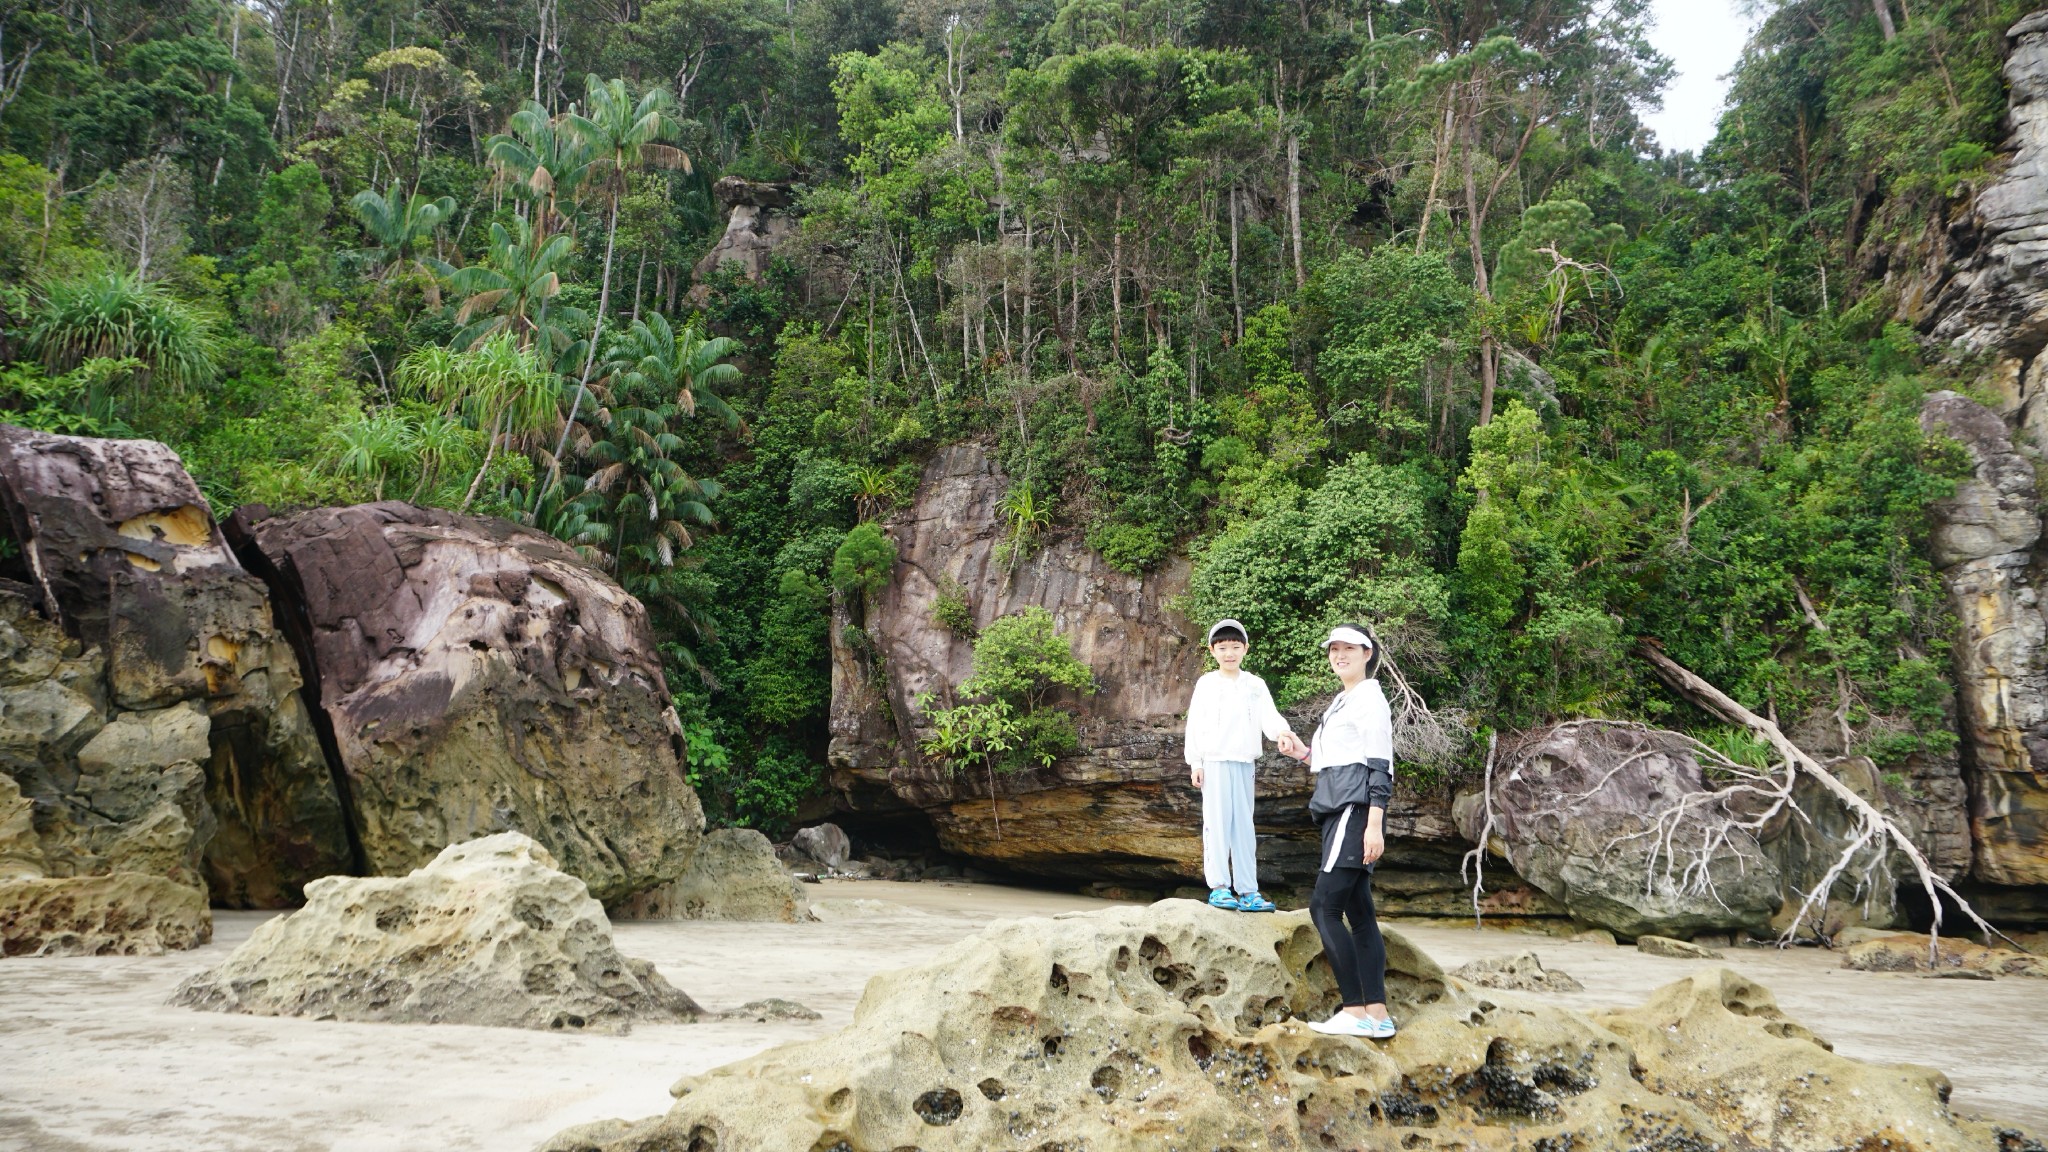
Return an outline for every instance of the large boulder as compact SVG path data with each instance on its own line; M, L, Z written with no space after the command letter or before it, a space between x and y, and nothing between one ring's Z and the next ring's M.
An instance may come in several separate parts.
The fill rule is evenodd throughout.
M1486 830L1484 801L1480 796L1458 806L1462 834L1504 855L1517 874L1563 904L1575 919L1629 937L1736 929L1765 932L1782 902L1779 869L1752 834L1731 825L1743 816L1707 788L1699 765L1682 739L1636 726L1583 721L1529 733L1504 752L1492 782L1490 835ZM1696 852L1710 844L1703 874L1696 872Z
M307 688L331 734L365 864L374 874L401 874L432 859L449 844L508 829L529 833L602 900L615 900L681 877L702 829L702 811L681 767L680 735L646 614L640 603L554 538L506 522L387 502L274 516L258 505L239 509L228 525L239 554L272 584L312 673Z
M618 954L603 910L582 881L560 871L547 851L520 833L503 833L446 848L427 866L403 878L327 878L307 885L305 907L264 924L220 966L181 983L171 1003L205 1010L360 1021L473 1024L542 1029L623 1033L636 1019L687 1021L701 1011L647 964Z
M299 694L299 661L273 623L265 587L241 567L216 528L202 494L171 451L158 443L58 436L0 425L0 513L18 552L0 584L0 764L35 805L34 822L48 873L57 878L130 872L166 877L231 905L276 906L294 902L305 880L352 867L353 857L332 778Z
M640 1152L692 1148L736 1152L915 1148L935 1152L1007 1148L1119 1150L1254 1148L1770 1148L1793 1152L1872 1147L1906 1133L1922 1152L1993 1147L1990 1125L1959 1121L1946 1110L1947 1080L1933 1069L1865 1064L1838 1056L1778 1010L1767 991L1726 970L1709 971L1661 989L1643 1009L1592 1016L1558 1007L1541 994L1467 990L1397 933L1388 933L1390 1006L1402 1032L1386 1045L1318 1035L1301 1022L1332 1011L1338 996L1305 913L1249 917L1176 900L1151 906L999 923L949 948L928 965L879 975L869 983L850 1026L833 1036L783 1046L675 1084L670 1111L651 1120L599 1122L558 1134L543 1152Z
M802 885L782 865L770 840L757 830L725 827L708 833L699 842L687 872L680 879L636 894L607 908L614 921L699 919L703 920L802 923L813 919Z
M734 264L745 279L759 284L768 272L770 258L778 247L799 233L799 222L789 210L793 199L791 188L785 184L756 182L734 175L726 175L715 184L712 193L729 215L724 233L692 269L698 287L692 290L691 299L701 305L708 297L709 288L704 282L727 264Z

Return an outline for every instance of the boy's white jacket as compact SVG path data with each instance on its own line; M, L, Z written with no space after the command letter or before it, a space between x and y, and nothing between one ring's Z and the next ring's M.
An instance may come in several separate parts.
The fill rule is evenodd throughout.
M1185 760L1192 767L1215 761L1255 762L1263 751L1262 737L1276 739L1291 732L1291 725L1280 715L1262 678L1242 670L1234 679L1215 669L1199 678L1188 708L1185 738Z
M1392 763L1393 751L1390 706L1377 679L1368 679L1337 695L1326 709L1311 741L1311 772L1317 772L1331 766L1366 762L1377 758Z

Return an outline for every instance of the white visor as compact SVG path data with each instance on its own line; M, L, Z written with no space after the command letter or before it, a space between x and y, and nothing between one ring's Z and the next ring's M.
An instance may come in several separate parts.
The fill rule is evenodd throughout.
M1344 642L1372 650L1375 646L1371 638L1359 630L1348 627L1338 627L1331 630L1320 646L1326 649L1333 643Z
M1218 632L1227 629L1234 629L1248 638L1248 631L1242 623L1232 618L1225 618L1216 622L1208 631L1205 643L1214 644Z

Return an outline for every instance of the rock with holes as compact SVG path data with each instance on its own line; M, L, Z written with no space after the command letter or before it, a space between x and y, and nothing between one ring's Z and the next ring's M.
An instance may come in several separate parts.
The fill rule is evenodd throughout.
M783 867L767 837L754 829L726 828L707 833L698 844L687 871L681 878L635 895L607 909L613 920L677 920L681 919L797 923L813 920L802 885Z
M1932 1069L1861 1064L1838 1056L1779 1012L1765 991L1729 972L1709 972L1660 990L1644 1008L1595 1016L1563 1008L1541 995L1468 989L1396 933L1388 933L1390 1007L1402 1031L1385 1044L1321 1036L1302 1023L1333 1011L1338 996L1305 913L1248 917L1180 901L995 924L921 967L881 974L869 983L850 1026L830 1037L783 1046L676 1084L667 1114L640 1122L608 1121L557 1134L543 1152L856 1152L1086 1149L1090 1152L1150 1152L1161 1149L1555 1149L1764 1147L1794 1152L1884 1145L1945 1152L1993 1146L1991 1126L1956 1120L1943 1106L1948 1084Z
M52 878L132 872L163 876L233 906L278 906L295 902L305 880L352 867L352 859L336 788L302 700L298 660L273 621L267 589L230 552L199 489L170 450L157 442L63 437L0 425L0 529L15 546L0 564L0 769L12 775L35 806L34 824Z
M1486 829L1487 810L1477 796L1455 808L1461 833L1476 843L1484 833L1489 849L1504 856L1517 874L1563 904L1575 919L1629 938L1653 933L1683 936L1720 929L1765 931L1782 902L1780 871L1752 834L1733 824L1742 816L1706 787L1700 767L1681 737L1632 725L1581 720L1531 732L1503 752L1491 793L1491 829Z
M1583 991L1583 986L1567 973L1546 969L1534 952L1523 952L1512 956L1484 958L1470 962L1450 973L1472 986L1514 991L1571 992Z
M1866 971L1954 973L1970 972L1996 976L2027 976L2048 978L2048 958L2006 948L1990 947L1967 940L1941 936L1930 954L1929 938L1924 935L1903 933L1864 938L1847 944L1842 967Z
M0 956L73 956L148 955L197 947L211 940L212 918L202 890L161 877L132 871L98 875L0 879Z
M601 900L614 901L682 877L702 828L702 811L682 771L680 735L645 608L611 579L552 537L502 521L389 502L273 516L258 505L239 509L227 526L238 552L290 608L320 711L331 731L366 868L377 874L399 875L432 859L448 844L511 829L531 835Z
M263 925L220 966L183 982L171 1003L211 1011L362 1021L471 1024L575 1031L626 1032L634 1020L689 1021L700 1015L695 1002L669 985L649 963L623 956L615 949L603 910L582 881L559 870L546 850L521 833L504 833L448 847L430 864L403 878L326 878L306 886L306 906Z

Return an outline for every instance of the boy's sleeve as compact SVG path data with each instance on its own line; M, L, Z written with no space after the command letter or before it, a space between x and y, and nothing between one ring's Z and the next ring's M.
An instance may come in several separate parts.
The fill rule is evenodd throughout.
M1278 711L1267 685L1262 679L1257 682L1257 694L1256 707L1258 711L1258 718L1262 731L1267 738L1276 741L1283 735L1292 734L1291 724Z
M1201 765L1202 759L1198 750L1205 735L1209 709L1203 708L1204 679L1198 679L1189 702L1184 735L1184 759L1191 767Z

